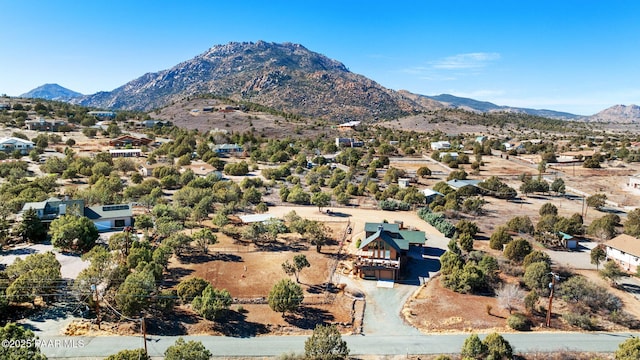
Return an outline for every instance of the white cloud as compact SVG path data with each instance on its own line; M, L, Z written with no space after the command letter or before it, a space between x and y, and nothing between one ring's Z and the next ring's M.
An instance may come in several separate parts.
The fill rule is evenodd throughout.
M464 69L476 69L486 67L489 63L500 59L500 53L492 53L478 52L476 53L471 53L459 54L443 58L429 63L432 68L437 69L453 70Z

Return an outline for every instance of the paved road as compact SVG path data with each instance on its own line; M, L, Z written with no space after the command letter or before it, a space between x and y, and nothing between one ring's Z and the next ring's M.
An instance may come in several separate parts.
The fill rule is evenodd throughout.
M379 335L364 336L356 335L343 337L347 342L352 355L390 355L458 353L468 335L458 334L454 335L429 335L407 336ZM594 352L614 352L619 344L637 333L551 333L532 333L504 334L505 338L514 346L516 352L548 352L570 350ZM215 337L210 336L189 336L184 339L200 341L217 357L234 356L275 356L285 353L296 352L301 354L304 350L305 336L272 336L249 338ZM124 349L135 349L143 346L142 337L126 336L128 337L64 337L42 338L45 346L41 346L42 351L51 359L60 358L74 359L104 357ZM149 337L148 342L148 353L154 357L161 357L165 350L175 342L176 337Z

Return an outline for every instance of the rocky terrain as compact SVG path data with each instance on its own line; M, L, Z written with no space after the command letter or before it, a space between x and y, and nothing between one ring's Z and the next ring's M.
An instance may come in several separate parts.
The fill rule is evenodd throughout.
M258 41L214 46L206 52L167 70L146 74L110 92L102 92L88 96L79 101L82 105L104 108L146 110L162 107L187 96L206 93L260 104L290 113L336 121L375 119L390 119L427 110L424 105L415 102L399 93L385 88L373 81L350 71L341 63L309 50L300 45L288 43L280 44Z
M592 116L583 119L584 121L597 122L626 123L629 124L636 123L640 123L640 106L635 105L616 105L606 109Z

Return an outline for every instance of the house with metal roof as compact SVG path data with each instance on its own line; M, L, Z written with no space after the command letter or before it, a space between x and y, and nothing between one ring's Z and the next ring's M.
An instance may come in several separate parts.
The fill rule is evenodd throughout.
M399 223L365 223L365 234L366 238L361 242L356 253L357 259L355 265L356 273L363 278L367 279L384 280L396 280L400 277L401 272L408 262L407 254L411 246L424 246L426 240L425 233L422 231L403 229Z
M84 200L80 199L78 200L60 199L55 197L51 197L43 201L37 202L28 202L24 204L20 213L21 214L30 209L35 210L38 217L43 223L49 223L62 215L70 214L79 215L83 215L84 211Z
M99 231L106 231L119 230L128 226L132 226L133 220L132 208L131 204L99 205L86 207L83 199L73 200L67 199L63 200L53 197L44 201L38 202L29 202L24 204L19 216L23 215L28 209L34 209L43 223L48 224L59 217L63 215L85 216L91 220Z
M84 215L91 220L99 231L106 231L121 230L128 226L132 226L133 222L132 206L129 204L119 204L115 205L98 205L84 208Z
M467 186L478 187L478 184L482 181L480 180L476 180L466 179L464 180L454 179L447 182L447 185L453 189L456 190L460 189Z
M237 153L242 152L243 150L242 146L241 146L237 144L217 144L212 146L213 153L214 152L218 154Z
M129 135L122 135L122 136L109 140L109 145L117 147L132 146L139 146L146 145L150 144L153 140L145 137L137 137Z
M5 137L0 139L0 151L8 152L12 152L16 150L19 150L21 154L25 155L29 153L34 147L34 142L20 138L14 137Z
M447 150L451 148L451 145L449 141L438 141L436 142L431 142L430 145L432 150L439 150L437 151L443 150Z
M604 243L607 259L615 261L617 263L625 270L632 273L636 273L640 264L640 239L626 234L621 234Z

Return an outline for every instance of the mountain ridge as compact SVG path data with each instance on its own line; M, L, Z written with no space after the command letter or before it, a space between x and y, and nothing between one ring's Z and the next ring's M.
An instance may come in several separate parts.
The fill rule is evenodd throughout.
M147 73L111 91L104 91L67 100L77 104L99 108L149 111L160 108L186 97L209 94L225 97L238 101L258 103L287 113L336 121L392 119L418 113L447 108L453 108L476 112L506 112L521 113L563 120L621 122L640 122L640 111L606 110L591 116L582 116L553 110L512 107L446 94L431 96L415 94L405 90L396 91L382 86L373 80L352 72L342 63L310 50L299 44L258 41L254 42L232 42L222 45L215 45L204 52L169 69Z
M24 98L37 98L49 100L60 101L70 101L74 99L80 98L86 95L74 91L61 86L55 83L48 83L40 86L31 90L26 93L19 95L19 97Z

